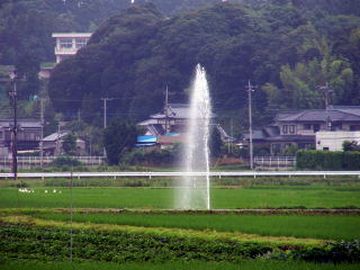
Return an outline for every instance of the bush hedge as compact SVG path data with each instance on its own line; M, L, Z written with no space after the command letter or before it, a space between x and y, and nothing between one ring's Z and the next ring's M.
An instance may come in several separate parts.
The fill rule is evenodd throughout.
M67 167L65 168L72 167L77 167L82 165L82 163L78 160L69 156L61 156L55 159L55 160L51 162L50 166L56 167L58 168L62 168Z
M171 149L154 149L150 150L144 149L136 149L129 152L122 156L120 161L124 165L135 165L150 166L167 165L169 166L177 164L181 155L181 151L180 146L178 146Z
M355 152L327 151L306 150L302 150L297 152L296 167L299 169L324 170L360 170L360 152Z

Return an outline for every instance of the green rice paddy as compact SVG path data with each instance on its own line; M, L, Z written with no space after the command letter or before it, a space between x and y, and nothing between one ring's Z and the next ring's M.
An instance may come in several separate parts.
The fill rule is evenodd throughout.
M264 243L286 255L281 246L290 251L298 245L313 246L321 248L324 243L343 240L350 241L360 238L360 216L357 210L360 206L360 183L353 179L349 181L343 179L327 181L306 179L293 181L283 180L251 180L242 181L231 179L218 180L211 190L211 198L212 208L227 211L201 212L178 212L165 210L173 208L176 189L168 180L155 180L151 182L136 179L116 181L112 179L92 180L81 179L73 182L74 186L70 188L68 179L41 180L21 182L34 192L21 194L13 181L0 181L0 229L14 237L14 247L12 251L0 248L0 269L31 269L139 269L243 269L265 270L270 269L360 269L359 262L334 264L329 263L318 264L290 259L279 260L263 255L255 259L244 259L236 263L222 260L211 262L200 260L186 259L186 253L177 261L125 261L121 264L99 260L91 261L91 257L84 259L80 256L72 263L66 262L67 253L62 251L61 259L54 257L42 256L42 241L36 233L25 241L23 247L21 240L27 226L40 233L43 227L48 233L52 231L56 234L61 230L67 231L73 225L79 233L84 233L91 228L98 230L120 230L134 237L134 245L141 245L141 237L155 237L145 245L145 252L164 237L176 237L178 245L182 246L180 238L186 235L188 239L196 242L203 238L216 246L222 244L214 242L219 236L226 246L229 241L241 241L238 243ZM265 212L239 212L235 209L269 209ZM353 209L353 212L340 211L335 213L323 211L320 209ZM272 209L294 209L297 211L277 212ZM64 249L63 245L55 242L52 246ZM7 240L0 235L0 241L7 246ZM303 209L318 209L318 212L308 212ZM86 237L81 240L83 245L87 246ZM67 236L62 235L62 241L66 242ZM31 255L32 247L38 251ZM74 238L74 246L80 245ZM17 255L17 250L27 250L22 252ZM129 209L117 212L116 209ZM191 251L192 257L197 252ZM113 240L117 241L115 232ZM72 206L75 211L69 211Z
M66 262L50 262L44 263L24 261L22 262L6 262L8 263L0 266L2 270L16 270L20 269L25 270L71 270L75 269L80 270L158 270L238 270L302 270L359 270L360 264L319 264L299 262L267 261L269 260L245 260L237 264L221 263L191 262L175 262L160 264L149 263L135 264L122 264L90 262L76 262L72 263Z
M73 221L78 222L85 222L99 224L112 224L151 227L179 228L186 229L215 231L226 232L239 232L249 234L254 234L264 236L279 236L336 240L342 240L360 239L360 216L350 215L351 216L341 215L258 215L222 214L201 214L169 213L165 214L149 213L145 214L141 213L124 213L116 214L94 213L74 213L73 217ZM70 213L54 213L34 212L30 215L48 220L65 221L70 221Z
M72 200L74 207L83 208L121 208L144 209L168 209L173 208L174 204L175 188L154 187L139 187L135 188L125 187L76 187L71 189L66 187L34 187L34 193L19 193L17 188L4 187L0 189L0 208L60 208L69 207ZM244 187L222 188L218 187L211 190L211 204L213 209L259 208L360 208L360 186L344 186L322 185L297 186L277 185L272 186L262 185ZM55 188L56 193L52 193Z

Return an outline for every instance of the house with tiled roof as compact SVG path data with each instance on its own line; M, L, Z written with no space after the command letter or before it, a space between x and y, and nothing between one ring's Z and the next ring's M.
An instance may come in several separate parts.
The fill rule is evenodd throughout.
M145 135L150 135L158 137L166 134L167 133L183 133L186 121L188 118L189 106L185 104L169 104L164 107L163 111L155 114L150 115L149 119L148 119L137 124L145 129Z
M291 111L281 112L277 114L272 125L266 127L259 130L254 131L254 135L253 140L255 145L268 149L269 154L275 155L284 153L285 149L293 145L294 146L300 149L316 149L317 140L315 135L319 132L353 132L360 131L360 106L331 106L326 109L314 109ZM246 140L248 137L244 136Z
M39 120L22 119L18 119L17 124L17 147L18 153L24 152L35 151L39 151L39 144L41 140L41 124ZM6 157L11 155L12 139L13 119L0 119L0 157Z
M140 127L144 130L144 136L151 136L156 139L156 143L163 145L170 145L184 142L185 138L184 134L187 123L190 117L190 109L189 105L185 104L177 103L170 103L165 105L162 111L158 113L150 115L149 119L143 121L137 124ZM211 116L211 123L219 132L223 141L233 140L217 122L216 124L216 115L213 113ZM142 144L146 145L146 139L148 139L141 135L138 139L138 145ZM141 139L145 138L144 140Z

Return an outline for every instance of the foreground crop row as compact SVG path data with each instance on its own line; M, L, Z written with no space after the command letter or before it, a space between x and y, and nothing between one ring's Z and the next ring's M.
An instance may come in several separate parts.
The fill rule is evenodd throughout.
M153 263L149 262L145 263L130 263L120 264L105 262L84 261L66 262L60 261L46 262L46 263L33 260L22 260L21 262L17 261L6 261L0 262L0 268L4 270L66 270L131 270L187 270L240 270L305 270L357 270L360 268L360 264L322 264L294 261L270 260L243 260L235 264L227 263L204 262L200 261L190 262L176 261L164 263Z
M69 255L70 251L75 259L103 261L120 263L131 262L165 262L179 260L189 261L196 260L218 262L238 262L247 258L276 258L297 259L318 262L357 262L360 258L360 245L358 241L342 242L324 242L320 240L278 237L267 237L237 233L214 232L164 228L150 228L103 224L76 223L70 224L58 221L49 221L23 216L3 216L0 220L0 252L4 258L33 259L40 260L49 259L65 260ZM72 252L69 247L70 238L72 238Z

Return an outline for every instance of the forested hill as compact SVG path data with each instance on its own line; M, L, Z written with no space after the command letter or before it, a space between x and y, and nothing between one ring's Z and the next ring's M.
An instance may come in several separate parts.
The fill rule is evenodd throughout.
M359 104L360 66L360 17L349 14L351 9L339 15L334 10L314 8L309 1L299 1L275 0L270 3L261 3L255 6L229 3L218 3L209 7L172 17L163 16L153 4L135 5L118 15L113 16L96 31L89 45L79 52L77 56L57 66L50 81L50 95L57 110L68 114L80 110L85 118L92 120L101 110L100 97L110 97L115 99L111 103L111 114L119 116L140 119L157 110L162 106L165 86L169 86L172 101L186 101L186 92L195 65L199 62L206 67L211 87L213 102L217 111L240 111L244 109L247 101L244 88L249 78L258 86L255 94L256 116L259 120L281 108L320 108L324 106L324 100L317 87L327 82L334 91L331 103L346 105ZM353 1L353 12L358 9L357 1Z
M127 8L131 5L131 0L0 0L0 65L15 65L20 76L26 77L26 83L20 87L23 98L28 98L38 93L40 87L37 76L41 62L55 62L54 49L55 42L51 35L54 32L92 32L96 30L98 26L111 16ZM155 3L165 15L170 15L190 9L194 9L198 7L219 0L150 0ZM138 3L143 3L147 0L137 0Z

